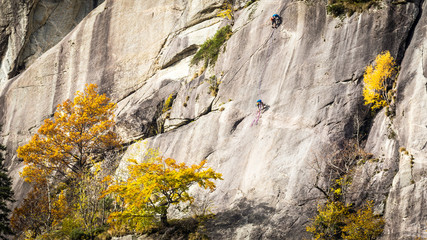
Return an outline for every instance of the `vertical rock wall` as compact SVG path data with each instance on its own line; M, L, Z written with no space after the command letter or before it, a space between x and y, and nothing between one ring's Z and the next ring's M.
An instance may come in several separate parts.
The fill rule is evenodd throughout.
M0 82L4 81L19 74L46 51L58 43L67 34L93 9L104 1L71 0L73 1L63 0L38 0L24 1L4 0L0 4Z
M313 187L317 172L316 165L331 149L332 144L355 135L354 118L368 118L368 109L363 107L361 92L364 67L373 61L378 53L388 50L403 63L399 81L397 113L391 128L397 132L397 138L388 138L389 127L383 113L379 113L369 134L367 147L380 161L358 167L353 187L363 189L353 196L356 200L377 199L376 210L385 214L387 222L384 238L405 239L423 234L425 183L425 142L423 110L425 106L425 82L423 49L424 29L427 24L420 2L397 4L382 2L380 7L339 20L326 14L324 2L282 1L257 1L246 8L243 0L235 4L241 6L234 14L233 34L224 47L214 68L203 70L201 65L191 65L190 61L199 46L229 21L216 16L223 2L215 1L169 0L153 1L122 0L105 2L93 11L72 31L55 46L36 59L31 57L43 43L43 32L60 33L43 16L48 12L57 15L47 0L34 14L40 27L29 36L30 47L23 47L23 59L34 62L18 76L0 84L0 118L3 128L1 136L9 151L7 156L18 198L26 194L18 174L21 167L13 150L27 142L45 118L51 116L57 104L72 96L76 90L82 90L85 83L95 83L117 103L118 132L129 142L143 137L143 142L130 145L124 157L137 155L145 147L158 147L165 155L191 164L207 158L210 166L224 175L224 181L218 182L218 188L211 196L217 217L206 225L212 239L301 239L307 236L304 228L323 195ZM283 24L277 29L272 29L268 20L274 12L283 16ZM267 106L257 123L255 101L261 98ZM171 93L175 98L170 112L162 114L163 102ZM218 95L211 95L209 78L215 75L219 82ZM414 165L397 150L404 145L414 157ZM80 16L80 11L73 9L74 16Z

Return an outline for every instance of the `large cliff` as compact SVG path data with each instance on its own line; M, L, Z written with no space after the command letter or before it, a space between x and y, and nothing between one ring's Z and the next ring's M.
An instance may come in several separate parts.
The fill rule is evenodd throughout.
M388 1L381 2L380 6L340 19L326 14L325 1L277 1L259 0L245 8L246 1L236 1L232 35L224 47L214 67L201 72L202 66L191 65L190 61L200 45L221 27L230 24L230 20L217 17L222 1L162 0L107 0L91 12L67 35L56 45L36 59L27 63L19 74L0 83L0 112L3 142L8 148L8 165L12 175L17 198L23 198L26 190L18 173L22 168L14 152L18 146L25 144L45 119L51 116L57 105L83 88L85 83L95 83L117 103L118 131L130 145L124 157L146 147L157 147L166 156L190 163L208 159L208 164L224 176L211 198L216 218L206 224L211 239L300 239L308 236L304 229L308 219L314 215L317 203L323 196L314 186L318 172L316 166L339 141L351 138L361 129L366 133L366 150L380 160L368 162L357 167L353 183L355 202L375 198L377 212L384 214L386 221L383 239L409 239L427 235L426 193L427 91L427 59L423 54L427 21L424 10L427 6L422 0L395 3ZM372 119L361 98L363 69L383 50L389 50L401 66L397 87L396 114L391 125L382 110ZM252 124L256 116L255 101L260 98L268 105L257 124ZM168 116L162 115L163 102L171 94L176 96ZM271 29L269 18L275 12L284 18L278 29ZM219 79L218 93L214 97L209 90L209 78L214 75ZM413 165L398 149L404 146L414 157ZM4 44L0 41L0 56L4 56ZM34 33L34 40L44 35ZM131 143L143 137L143 142ZM362 129L354 122L362 122ZM390 137L391 128L396 136Z

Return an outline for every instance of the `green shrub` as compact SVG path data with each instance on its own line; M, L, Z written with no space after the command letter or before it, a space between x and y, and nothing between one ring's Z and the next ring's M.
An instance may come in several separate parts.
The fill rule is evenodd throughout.
M228 25L218 30L214 37L208 39L202 44L200 48L194 56L191 62L191 64L196 64L200 62L202 60L204 60L206 66L209 64L215 64L219 54L221 46L231 37L232 33L231 27Z
M336 17L344 15L346 11L345 7L340 3L335 3L327 5L327 13Z
M70 235L70 239L73 240L89 240L91 239L90 235L83 230L79 228L77 229L73 229Z
M249 7L250 5L257 1L258 0L252 0L248 1L245 5L245 8Z
M76 228L72 230L69 236L69 239L74 240L86 240L99 239L97 236L107 231L108 230L108 226L100 226L102 227L97 227L93 229L86 231L81 228Z
M376 5L378 2L378 0L329 0L328 4L326 8L328 14L335 16L333 17L338 17L342 18L346 15L350 16L355 12L361 12L368 9L372 6Z
M222 81L218 80L216 76L214 75L209 78L208 83L210 84L209 88L209 92L212 96L216 97L219 90L219 86L221 82Z

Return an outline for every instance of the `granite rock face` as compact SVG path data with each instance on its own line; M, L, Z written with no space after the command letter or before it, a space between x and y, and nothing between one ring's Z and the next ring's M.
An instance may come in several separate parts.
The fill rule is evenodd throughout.
M1 65L0 78L0 82L4 81L20 73L39 57L46 51L55 45L79 23L86 15L103 1L71 0L73 1L61 0L37 0L23 1L5 0L0 3L0 61Z
M426 59L423 52L427 19L423 11L427 6L422 1L397 4L382 2L380 8L371 9L340 20L326 14L324 2L285 1L281 2L259 0L247 7L245 1L235 1L236 12L232 21L216 17L223 2L210 0L112 1L107 0L94 10L55 46L39 57L19 75L0 84L0 111L3 143L10 149L7 155L18 198L22 198L26 190L17 173L22 169L13 150L27 142L44 120L52 114L58 104L84 88L84 83L95 83L117 103L117 131L130 143L137 139L145 140L130 145L123 159L137 155L144 148L156 147L165 155L191 164L206 158L211 167L222 173L224 179L210 198L217 217L206 224L211 239L300 239L308 237L305 226L323 195L313 187L318 170L316 166L331 150L331 146L345 139L353 138L359 125L355 123L360 118L367 138L366 149L380 161L366 163L355 170L353 188L361 190L353 194L354 201L361 203L367 199L376 199L376 210L387 218L383 239L407 239L426 235L426 154L424 149L427 141L426 126ZM384 50L389 50L401 63L395 116L391 123L381 111L373 120L361 97L362 79L365 66ZM233 35L222 49L215 67L190 64L192 57L202 43L220 28L232 22ZM278 29L271 29L269 18L275 12L284 18ZM267 105L257 121L255 102L260 98ZM164 102L171 95L173 100L170 110L164 111ZM37 43L41 33L31 35ZM30 46L26 52L36 53ZM398 151L404 146L408 153ZM218 89L217 94L211 92L213 87ZM392 129L396 136L389 137Z

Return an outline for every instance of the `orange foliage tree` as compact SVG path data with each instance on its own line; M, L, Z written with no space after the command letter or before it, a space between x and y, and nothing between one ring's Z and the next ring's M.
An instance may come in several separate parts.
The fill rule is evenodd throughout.
M53 215L64 216L61 209L55 210L55 199L62 200L57 205L64 207L66 200L64 193L58 194L60 189L56 189L60 182L64 182L66 186L76 185L83 176L90 174L92 166L103 159L105 152L118 148L121 143L120 137L112 130L115 124L113 111L116 107L115 103L110 102L109 98L96 92L97 85L93 84L87 84L84 92L77 92L73 101L67 100L58 106L52 119L46 119L38 131L27 144L18 148L18 155L23 161L25 165L22 175L26 181L34 184L33 195L29 195L20 212L15 211L15 219L19 219L18 215L23 214L34 204L39 204L38 200L41 196L35 197L34 193L42 194L38 189L44 189L44 205L42 209L46 208L48 224L54 223Z
M116 106L104 95L99 95L96 91L97 86L94 84L87 84L84 92L77 92L74 101L67 100L58 106L53 119L46 119L36 134L32 138L29 143L18 148L18 157L22 158L26 166L23 171L23 175L28 182L37 182L39 174L42 170L45 174L50 174L54 173L63 176L77 176L91 167L95 161L102 159L102 155L104 151L114 149L120 145L120 139L112 129L115 124L113 112Z
M27 232L27 237L35 237L44 231L49 229L52 225L56 225L60 219L61 219L67 214L69 209L65 200L65 195L61 193L53 199L48 200L51 197L46 194L47 190L45 185L35 186L28 194L19 207L15 208L11 217L11 228L17 233ZM50 205L47 204L48 201L52 201L51 209L49 209Z
M167 213L170 206L186 202L192 203L194 199L188 192L190 186L197 184L204 189L215 190L216 186L212 180L221 179L221 174L214 171L210 168L205 168L206 160L201 161L198 165L187 166L185 163L177 163L176 160L170 158L164 159L160 157L152 157L148 162L138 163L132 159L128 160L132 163L128 168L130 177L125 181L116 181L110 185L104 195L113 194L123 200L124 208L122 211L115 212L110 215L110 221L113 225L122 223L136 230L143 230L147 224L150 224L155 214L159 214L162 225L168 226Z

